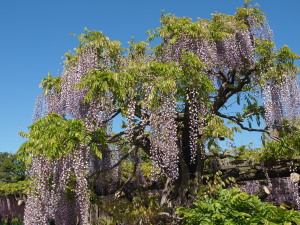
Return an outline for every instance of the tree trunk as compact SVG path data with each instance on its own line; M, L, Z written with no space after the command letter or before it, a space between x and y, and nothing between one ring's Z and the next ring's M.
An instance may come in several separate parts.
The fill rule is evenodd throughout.
M197 154L196 158L194 162L191 161L192 154L190 146L190 124L188 107L186 107L184 114L183 125L180 129L181 138L179 139L181 140L178 145L179 147L179 163L178 167L179 171L179 177L175 180L168 178L165 185L162 195L161 201L161 205L169 207L181 206L187 204L191 195L196 194L198 187L202 184L201 179L203 174L205 158L202 155L202 150L205 146L199 145L197 147Z

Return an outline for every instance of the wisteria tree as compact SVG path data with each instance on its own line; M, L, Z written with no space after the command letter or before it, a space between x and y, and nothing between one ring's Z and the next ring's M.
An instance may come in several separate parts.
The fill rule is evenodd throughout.
M283 125L284 119L293 120L298 117L299 109L298 68L293 61L300 58L286 46L277 49L273 40L272 33L262 11L246 1L244 6L238 9L234 15L227 15L219 13L212 14L212 19L200 19L196 21L186 17L179 18L171 14L162 14L160 27L149 32L149 42L154 39L159 39L161 43L154 47L149 47L148 42L130 42L129 48L122 48L120 42L111 40L99 31L86 31L78 37L80 44L75 52L65 54L64 71L59 77L48 76L42 80L41 87L45 90L37 102L33 122L28 133L21 134L29 139L22 146L19 152L29 162L28 171L32 179L31 188L26 205L25 224L45 224L53 218L57 224L74 224L74 215L78 216L81 224L89 224L89 209L90 189L94 189L98 195L113 193L125 187L128 182L120 182L120 173L123 160L130 158L134 165L133 173L143 179L143 174L140 166L143 156L153 163L152 178L163 177L165 185L160 204L167 206L184 204L192 193L194 185L200 185L206 160L211 157L225 158L233 156L220 147L219 141L225 139L233 141L234 133L240 130L261 132L273 140L280 141L275 131ZM116 120L122 120L122 129L116 129ZM232 113L232 107L240 109L238 113Z

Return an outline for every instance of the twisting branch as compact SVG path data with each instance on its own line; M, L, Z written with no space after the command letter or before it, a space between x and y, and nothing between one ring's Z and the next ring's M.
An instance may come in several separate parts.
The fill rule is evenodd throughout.
M232 80L230 82L228 81L223 82L220 88L217 96L213 106L213 109L215 113L221 108L230 97L237 93L241 91L245 85L250 83L251 82L250 77L254 71L255 72L257 70L255 67L254 69L250 69L246 71L245 70L244 76L242 79L238 79L238 83L236 86L232 86L234 85L234 80L236 71L232 71L228 72L228 74Z
M241 129L249 131L263 132L269 134L270 132L268 130L264 129L258 129L246 127L242 124L242 120L241 120L238 118L234 116L230 116L223 114L219 112L216 112L216 115L220 116L220 117L228 119L234 122L239 125Z
M269 130L265 129L255 129L247 127L246 127L241 123L239 119L234 116L228 116L223 114L219 112L217 112L216 115L220 116L220 117L228 119L234 122L239 125L241 129L249 131L253 131L266 133L272 140L277 141L281 141L281 138L273 135ZM290 147L286 145L282 145L286 148L292 151L296 151L295 149Z
M234 116L228 116L223 114L219 112L216 112L216 115L220 116L220 117L228 119L234 122L239 125L241 129L246 130L252 132L252 131L257 132L262 132L267 134L272 140L276 141L280 141L281 139L282 138L273 135L269 130L265 129L258 129L246 127L242 124L241 120ZM294 150L294 149L287 146L283 146L290 150Z

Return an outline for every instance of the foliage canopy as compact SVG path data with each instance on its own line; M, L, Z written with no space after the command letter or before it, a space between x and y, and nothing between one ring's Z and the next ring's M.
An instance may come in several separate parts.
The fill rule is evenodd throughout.
M263 132L271 140L278 141L282 138L275 133L285 126L284 119L293 120L298 117L299 111L298 67L293 63L300 57L286 46L276 50L271 31L262 10L246 1L244 6L237 9L233 16L219 13L212 14L212 19L201 19L194 21L188 17L179 18L172 14L163 14L161 18L161 27L149 31L149 41L157 38L162 41L156 46L150 48L148 42L130 42L128 48L123 48L119 41L112 41L101 32L87 30L78 37L80 44L73 52L67 52L64 64L64 71L60 77L53 78L50 74L42 80L41 86L44 90L43 94L38 98L34 116L34 122L29 128L29 134L21 133L30 139L18 151L25 158L31 160L29 172L34 181L32 190L26 210L25 223L32 224L32 218L40 218L40 223L45 223L51 218L55 218L60 206L56 203L64 199L64 192L70 183L77 188L76 199L77 214L82 224L88 223L89 199L89 189L93 186L98 195L111 194L119 190L125 191L130 185L141 186L145 181L141 168L142 156L157 167L152 177L159 174L165 183L165 187L160 205L171 206L185 204L193 190L190 180L196 180L195 184L199 184L205 169L205 160L214 157L240 157L220 147L219 141L225 139L234 140L234 132L241 130ZM124 182L119 172L125 159L133 164L132 175ZM112 132L116 119L122 120L122 127L116 132ZM44 198L53 198L53 205L43 205ZM232 113L232 105L241 110ZM267 126L259 128L262 119ZM236 194L243 199L249 197L243 194ZM46 193L42 198L38 193ZM292 149L298 146L287 146ZM234 191L226 192L235 195Z

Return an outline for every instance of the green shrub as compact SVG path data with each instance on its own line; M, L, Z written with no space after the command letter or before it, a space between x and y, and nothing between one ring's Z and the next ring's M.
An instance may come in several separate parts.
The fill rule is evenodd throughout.
M9 183L1 185L0 186L0 198L3 195L7 195L19 193L20 194L26 194L29 188L30 181L29 180L25 180L23 181L19 181L15 183Z
M182 207L177 208L176 213L181 216L183 220L183 224L192 225L198 224L203 225L213 224L216 225L220 224L229 225L257 225L261 224L270 225L280 224L285 225L289 225L300 224L300 213L293 210L287 210L281 207L277 207L271 204L265 202L261 202L257 196L251 195L244 192L240 192L240 189L236 188L228 189L224 189L220 188L214 197L200 197L193 203L194 205L192 208Z

